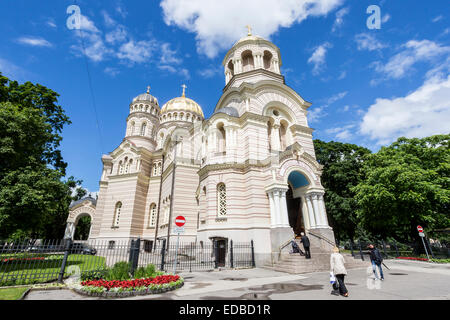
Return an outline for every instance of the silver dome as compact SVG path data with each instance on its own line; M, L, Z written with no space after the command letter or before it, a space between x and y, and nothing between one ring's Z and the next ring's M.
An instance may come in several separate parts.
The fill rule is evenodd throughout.
M235 108L231 107L224 107L213 113L215 114L219 113L223 113L228 115L232 117L239 117L239 113L238 112Z
M158 102L157 98L154 97L148 93L143 93L145 94L141 94L133 99L133 103L139 101L144 101L152 103L158 104Z

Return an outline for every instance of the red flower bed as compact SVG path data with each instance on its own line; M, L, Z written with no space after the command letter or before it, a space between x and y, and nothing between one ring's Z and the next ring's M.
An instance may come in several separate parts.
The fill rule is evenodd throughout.
M429 260L425 258L409 257L397 257L397 259L412 260L424 261L428 261Z
M88 286L103 287L109 290L112 288L131 288L148 286L152 284L164 284L174 282L181 278L177 275L161 275L154 278L127 280L120 281L120 280L105 281L107 280L93 280L81 282L81 286Z
M45 257L33 257L31 258L12 258L2 259L1 262L5 263L17 261L18 262L32 261L39 260L45 260Z

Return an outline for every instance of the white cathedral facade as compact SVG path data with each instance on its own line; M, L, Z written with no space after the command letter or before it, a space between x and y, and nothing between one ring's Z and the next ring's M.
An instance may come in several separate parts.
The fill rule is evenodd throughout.
M201 106L186 96L184 85L182 95L167 102L161 107L156 97L147 92L134 98L129 107L129 115L126 120L125 138L115 150L102 157L103 166L98 201L89 198L71 205L65 237L73 237L77 220L84 215L90 215L92 223L89 239L119 240L139 237L153 243L161 239L173 238L174 218L180 215L186 217L185 233L180 236L182 241L209 243L215 241L254 242L257 266L272 261L283 245L302 231L307 233L312 243L325 247L326 240L334 242L333 232L328 223L324 201L324 189L320 183L321 165L316 161L311 129L307 120L307 111L311 104L287 85L280 69L282 62L279 48L269 41L249 34L229 50L223 61L226 85L211 117L205 120Z

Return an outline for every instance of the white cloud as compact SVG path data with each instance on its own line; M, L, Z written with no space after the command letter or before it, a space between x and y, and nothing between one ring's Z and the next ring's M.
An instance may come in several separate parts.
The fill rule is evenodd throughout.
M120 73L120 71L115 68L110 67L106 67L104 70L105 73L113 77L117 76L116 75Z
M403 97L389 99L381 98L376 99L374 104L370 106L363 119L360 125L360 132L368 136L379 144L388 144L402 136L409 138L415 137L419 138L436 134L449 134L450 112L450 58L446 64L446 76L443 76L443 68L434 69L428 73L428 77L422 85L414 91Z
M222 73L222 68L219 66L211 66L209 67L198 71L198 73L199 75L204 78L211 78L217 75ZM285 72L284 74L286 74Z
M181 76L182 78L186 79L190 79L190 75L189 71L185 68L181 68L179 69L173 66L167 65L162 65L158 66L158 68L163 71L165 71L172 74L177 74Z
M118 53L117 52L117 57L123 60L127 60L132 63L142 63L147 61L151 58L154 51L156 49L154 41L147 41L143 40L136 42L134 40L130 40L130 41L126 43L121 46Z
M52 47L52 44L48 41L42 38L38 37L22 37L16 40L22 44L33 46L42 47Z
M116 43L120 43L126 41L128 34L125 27L122 25L117 25L115 29L112 31L106 34L105 38L106 42L113 44Z
M251 25L256 35L268 38L282 27L289 27L293 24L300 22L311 16L324 16L342 4L345 0L294 0L274 2L273 0L249 0L245 1L237 0L220 1L202 0L162 0L160 4L163 10L164 20L167 25L173 25L196 34L197 46L198 51L212 57L216 56L220 50L229 49L232 44L240 38L246 35L245 25Z
M385 23L389 21L391 17L389 14L385 14L382 19L382 23Z
M99 33L101 31L95 26L94 22L87 17L83 15L81 15L80 24L80 29L84 31L87 31L95 33Z
M444 16L440 15L432 19L432 22L435 23L441 20L443 17Z
M342 99L346 96L348 92L346 91L334 95L329 98L326 99L324 104L318 107L314 107L310 110L308 112L308 122L312 123L317 122L321 118L329 114L324 110L332 104Z
M353 136L351 128L352 130L355 126L355 124L352 124L341 127L339 127L331 128L324 131L328 134L334 135L337 139L342 140L348 140Z
M432 41L426 40L419 41L411 40L402 46L403 50L394 56L384 65L377 61L374 65L376 71L383 74L388 78L398 79L404 77L406 74L415 63L422 61L432 61L436 58L442 55L449 54L450 52L450 46L442 46Z
M336 18L332 28L332 32L335 32L343 23L344 22L343 17L348 14L349 10L349 8L347 7L339 10L336 14Z
M357 49L361 51L362 50L367 50L372 51L381 49L386 47L386 45L377 40L372 34L364 33L362 33L355 36L355 40L357 44Z
M53 19L49 19L46 23L47 25L53 28L57 28L57 26L54 21Z
M345 70L341 72L338 78L338 80L342 80L342 79L346 78L347 74L347 73Z
M325 43L317 47L314 51L312 55L308 60L308 63L310 63L314 65L312 73L317 76L323 69L326 63L326 55L328 48L331 48L332 46L330 43L326 42Z
M16 80L22 82L23 79L29 79L30 75L27 71L11 62L7 60L0 57L0 71L2 75L7 77L13 80Z
M102 11L102 13L104 20L106 26L109 27L114 27L116 25L116 21L110 17L110 16L106 11Z
M170 43L163 43L160 48L161 52L161 56L160 61L163 64L179 64L183 61L180 58L176 57L177 51L170 48Z

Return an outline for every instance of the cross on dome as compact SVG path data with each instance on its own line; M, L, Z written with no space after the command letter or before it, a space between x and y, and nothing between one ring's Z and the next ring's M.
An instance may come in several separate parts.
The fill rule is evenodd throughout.
M184 84L181 86L183 89L182 97L185 97L185 89L188 87Z
M151 88L150 85L148 85L147 88L147 93L148 95Z
M247 25L246 27L248 30L248 36L251 36L252 34L252 29L250 25Z

